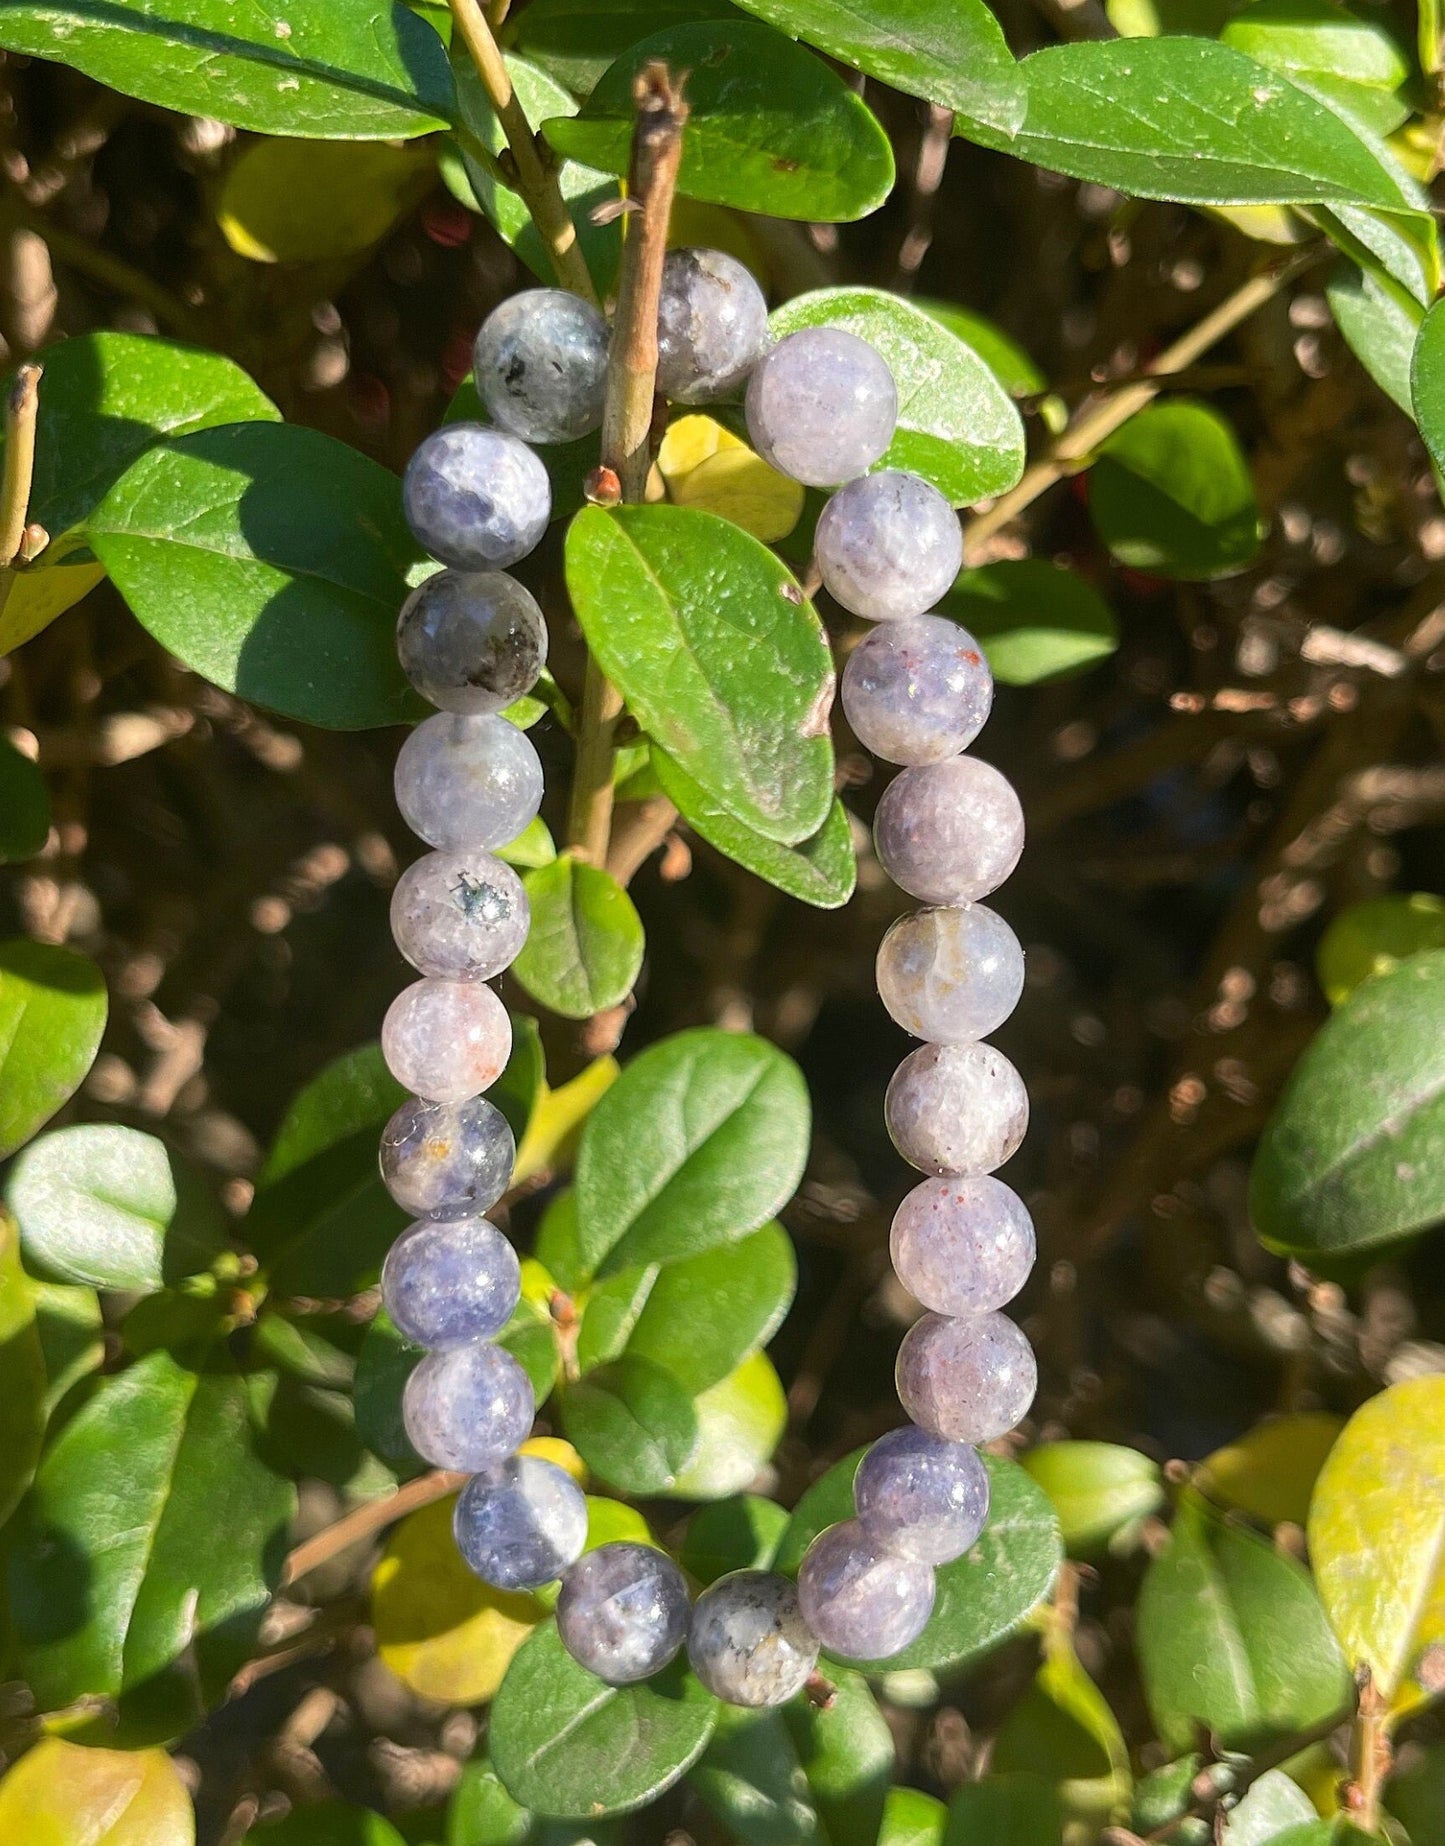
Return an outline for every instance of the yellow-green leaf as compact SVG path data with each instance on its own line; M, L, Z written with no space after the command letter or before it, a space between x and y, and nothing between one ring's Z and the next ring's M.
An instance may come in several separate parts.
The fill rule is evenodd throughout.
M228 243L242 256L261 263L320 262L351 255L375 244L427 189L435 167L434 155L429 143L323 141L280 138L261 139L245 146L222 180L216 207L217 222Z
M768 1461L781 1438L786 1423L787 1401L776 1371L766 1354L759 1350L743 1361L733 1372L694 1400L700 1438L693 1458L667 1489L667 1497L706 1500L720 1499L745 1489Z
M804 486L775 470L741 440L711 418L698 413L681 418L668 429L658 456L658 466L672 503L721 515L765 543L774 543L791 534L801 516L805 498Z
M595 1060L576 1077L554 1091L544 1081L518 1149L512 1183L517 1186L543 1170L557 1167L565 1156L573 1136L620 1073L620 1066L610 1054Z
M86 1748L48 1737L20 1759L0 1781L0 1839L18 1846L194 1846L195 1828L191 1801L167 1753L157 1749L131 1752Z
M1331 1006L1340 1006L1366 980L1392 971L1402 959L1414 954L1445 947L1445 900L1430 893L1392 893L1349 906L1331 921L1316 951L1316 972Z
M39 1455L46 1416L47 1376L37 1325L34 1287L20 1264L18 1232L13 1220L0 1210L0 1524L10 1515L31 1477Z
M1305 1525L1312 1493L1321 1468L1343 1426L1342 1418L1323 1412L1304 1412L1263 1422L1233 1442L1215 1451L1202 1463L1195 1484L1210 1498L1247 1513L1271 1527L1285 1522Z

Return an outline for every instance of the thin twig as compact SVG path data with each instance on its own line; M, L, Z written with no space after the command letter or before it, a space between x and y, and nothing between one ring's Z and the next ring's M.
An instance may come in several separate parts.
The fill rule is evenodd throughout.
M1355 1758L1355 1784L1359 1803L1353 1816L1361 1830L1373 1834L1380 1826L1382 1792L1392 1765L1392 1748L1388 1730L1388 1702L1381 1694L1372 1677L1367 1674L1361 1687L1354 1736Z
M437 1469L402 1486L391 1496L365 1503L294 1548L286 1558L278 1588L286 1588L354 1544L369 1537L412 1512L462 1488L466 1475Z
M33 479L38 411L38 388L43 368L37 363L26 363L17 370L4 410L5 442L3 474L0 478L0 566L8 569L21 553L26 531Z

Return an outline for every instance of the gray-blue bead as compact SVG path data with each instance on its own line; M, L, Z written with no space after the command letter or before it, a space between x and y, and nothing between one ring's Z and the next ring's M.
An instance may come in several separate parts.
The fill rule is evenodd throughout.
M442 570L427 578L405 602L398 621L397 644L401 668L421 696L442 710L471 715L500 712L532 690L546 661L548 637L544 617L532 594L517 580L501 571L465 572Z
M819 1646L802 1615L796 1586L780 1573L750 1569L731 1572L707 1587L695 1604L688 1634L688 1658L699 1680L717 1697L740 1707L780 1706L802 1690L814 1668Z
M474 377L478 392L496 424L528 442L555 443L577 440L600 426L603 417L609 333L600 310L564 289L539 288L524 291L502 302L485 320L475 342Z
M709 402L736 391L767 348L769 336L766 300L754 277L739 260L718 249L683 248L670 251L665 260L659 301L657 389L670 400L690 404Z
M458 570L482 571L509 566L531 552L547 527L551 508L550 484L543 462L518 438L478 423L458 422L433 431L416 449L406 469L402 488L405 514L417 541L438 560Z
M666 1554L648 1545L626 1541L607 1544L583 1555L564 1576L556 1612L559 1636L571 1656L607 1683L621 1685L644 1680L662 1669L676 1654L686 1636L690 1610L686 1585L680 1570Z
M490 1337L505 1327L520 1299L520 1266L515 1250L504 1235L484 1218L468 1218L446 1223L424 1221L414 1224L395 1241L387 1255L381 1280L383 1302L392 1321L406 1339L427 1349L440 1349Z
M483 1097L474 1097L463 1103L445 1104L410 1098L392 1115L383 1132L379 1159L383 1180L395 1202L418 1218L441 1220L466 1218L485 1212L506 1190L515 1156L513 1133L500 1111Z
M908 1560L872 1542L855 1519L831 1526L811 1542L798 1571L798 1596L804 1619L827 1651L842 1658L865 1660L886 1659L901 1651L920 1635L932 1611L936 1591L932 1566Z
M530 1590L555 1580L578 1558L586 1541L588 1517L585 1496L569 1475L554 1463L533 1455L517 1455L469 1481L457 1501L453 1524L457 1547L471 1570L485 1582L501 1590Z
M412 1371L403 1390L403 1421L408 1439L417 1453L437 1468L477 1474L495 1468L515 1452L530 1430L535 1408L533 1390L526 1373L510 1353L494 1345L479 1341L427 1354Z
M862 1460L853 1483L859 1523L866 1537L889 1552L917 1563L941 1566L969 1551L987 1522L990 1489L988 1472L971 1445L947 1441L910 1425L893 1431L878 1440Z

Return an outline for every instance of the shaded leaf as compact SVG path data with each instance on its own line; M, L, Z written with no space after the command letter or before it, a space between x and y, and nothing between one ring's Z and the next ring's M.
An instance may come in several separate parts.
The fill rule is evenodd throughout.
M1430 893L1391 893L1350 905L1331 920L1316 950L1316 972L1331 1006L1339 1006L1369 978L1390 972L1406 957L1445 946L1445 900Z
M837 909L847 902L856 886L856 860L847 813L835 796L819 832L795 847L784 846L760 834L719 805L691 776L659 748L654 750L652 760L659 784L691 828L718 851L785 893L818 908Z
M688 1521L679 1558L684 1569L705 1586L731 1571L744 1568L763 1569L769 1568L788 1522L788 1513L774 1502L756 1495L742 1494L701 1507Z
M1420 308L1404 291L1390 281L1343 259L1332 273L1324 291L1342 336L1375 382L1408 416L1414 416L1411 388L1411 359L1424 316Z
M43 1358L47 1385L44 1409L53 1429L55 1415L72 1388L100 1366L104 1353L102 1313L98 1297L92 1288L31 1280L35 1311L35 1323Z
M1005 684L1028 685L1083 672L1118 649L1119 633L1113 611L1095 589L1079 574L1039 559L1006 560L962 572L940 608L963 624L981 644L995 679Z
M528 874L524 880L531 908L531 931L513 966L514 976L532 997L562 1017L584 1020L623 1001L631 990L643 964L644 938L642 923L627 892L609 872L567 853Z
M571 91L582 96L591 91L609 66L643 37L671 26L705 20L740 20L741 14L725 0L532 0L509 24L514 44Z
M950 1800L942 1846L1030 1846L1062 1846L1063 1819L1054 1788L1040 1776L1019 1773L1007 1776L990 1776L981 1782L965 1783L956 1789Z
M47 1411L47 1383L44 1356L37 1327L34 1286L20 1264L18 1233L12 1220L0 1211L0 1526L5 1522L32 1477L40 1451Z
M31 1138L73 1095L92 1066L105 1027L108 1005L105 983L99 969L88 958L68 948L21 939L0 943L0 1159L7 1158Z
M36 763L17 749L4 735L0 733L0 864L33 858L45 845L50 829L50 802L43 775ZM0 623L5 618L0 610Z
M245 1837L244 1846L405 1846L402 1837L389 1821L373 1811L347 1804L324 1802L297 1806L282 1818L254 1828Z
M878 1837L878 1846L941 1846L947 1822L947 1809L942 1801L913 1788L896 1786L889 1789L885 1802L883 1821Z
M996 1738L990 1768L999 1774L1043 1772L1052 1784L1066 1822L1087 1828L1127 1820L1132 1783L1128 1747L1113 1712L1078 1660L1069 1631L1055 1611L1046 1618L1043 1661L1030 1688L1010 1712Z
M228 244L242 256L261 263L320 263L351 256L378 242L429 188L435 169L430 147L380 141L366 145L276 137L249 142L227 168L216 202L217 223Z
M671 1487L698 1447L698 1420L687 1391L669 1374L647 1360L626 1356L593 1371L566 1389L561 1402L565 1433L594 1473L619 1490L637 1495L661 1493Z
M1184 398L1147 406L1104 442L1089 474L1089 509L1096 528L1116 560L1132 568L1187 580L1214 578L1243 568L1258 551L1263 529L1248 465L1230 425L1210 407Z
M1064 1542L1071 1555L1089 1556L1124 1536L1163 1505L1162 1473L1157 1463L1135 1449L1097 1441L1063 1441L1037 1446L1020 1457L1020 1464L1047 1495L1059 1519Z
M754 1352L726 1377L693 1400L699 1435L694 1459L679 1473L669 1492L672 1498L706 1500L735 1495L750 1485L769 1461L784 1433L788 1406L777 1372L764 1352Z
M121 1751L86 1748L50 1736L35 1744L0 1780L0 1837L45 1846L194 1846L195 1828L191 1800L170 1757L163 1750Z
M1269 1419L1210 1455L1198 1468L1194 1483L1207 1497L1244 1511L1271 1527L1286 1522L1305 1526L1312 1492L1321 1468L1343 1425L1343 1419L1323 1412L1302 1412Z
M883 1818L884 1803L896 1753L892 1734L863 1676L846 1670L830 1676L835 1686L835 1701L824 1709L805 1699L793 1699L781 1710L784 1724L803 1771L827 1839L835 1846L875 1846Z

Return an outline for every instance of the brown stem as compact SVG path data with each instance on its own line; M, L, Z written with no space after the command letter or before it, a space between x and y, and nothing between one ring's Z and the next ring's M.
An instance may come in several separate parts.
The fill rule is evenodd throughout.
M389 1497L365 1503L294 1548L285 1559L279 1587L286 1588L348 1548L416 1510L460 1489L467 1477L462 1474L437 1469L406 1484Z
M1381 1695L1372 1677L1367 1675L1361 1688L1354 1735L1356 1807L1352 1817L1363 1831L1374 1834L1380 1826L1382 1792L1392 1765L1392 1749L1387 1727L1388 1701Z
M678 810L667 797L659 795L626 806L615 830L607 860L607 869L625 888L649 857L664 844L678 817Z
M43 367L30 362L19 368L9 393L4 412L5 446L3 474L0 478L0 565L8 569L20 555L25 537L33 478L38 410L38 389Z

